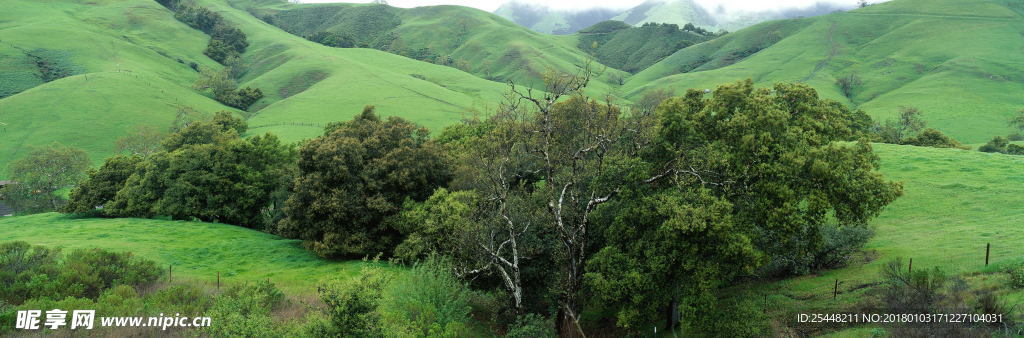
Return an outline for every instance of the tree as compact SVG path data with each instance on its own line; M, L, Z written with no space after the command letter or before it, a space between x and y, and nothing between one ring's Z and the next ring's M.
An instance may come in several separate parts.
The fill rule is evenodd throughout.
M200 76L193 85L194 89L202 91L210 91L218 101L225 97L229 96L235 89L237 85L235 81L230 76L230 70L225 68L220 71L215 71L205 68L200 72Z
M1000 136L996 136L991 140L983 146L979 147L979 151L983 152L987 152L1002 153L1006 152L1009 142L1005 137Z
M395 256L410 262L428 257L433 254L451 256L457 256L462 246L468 245L465 236L474 225L474 211L479 202L475 193L471 191L457 191L451 192L441 187L432 194L428 199L421 203L407 201L403 209L391 222L394 228L400 232L405 238L395 249Z
M903 144L926 147L943 148L965 148L964 146L954 139L945 135L936 129L928 128L920 132L917 136L909 138L903 142Z
M879 127L879 133L883 141L887 143L898 144L902 144L908 139L915 135L926 127L927 123L922 118L922 113L918 108L904 106L900 108L900 116L895 120L887 120L884 125Z
M272 202L272 197L280 188L280 177L287 176L294 157L294 151L290 146L284 145L274 136L270 134L243 139L238 134L245 131L245 124L227 112L219 112L212 121L194 123L164 141L164 151L153 156L125 181L124 187L118 191L112 203L104 209L104 215L122 217L149 217L166 214L174 219L213 221L264 229L264 211Z
M854 90L861 86L863 82L859 76L855 73L851 73L851 74L845 77L838 78L836 82L844 96L850 99L853 99Z
M472 184L482 200L488 202L481 211L484 215L476 234L474 249L481 252L480 266L466 270L468 274L486 272L499 277L516 311L523 312L527 293L540 293L537 289L528 289L523 275L530 265L543 261L532 257L546 244L530 245L539 239L551 241L548 245L554 250L552 260L560 267L553 295L559 303L559 326L567 330L580 331L579 318L583 305L582 293L584 269L591 237L591 217L598 206L614 199L625 185L656 181L659 177L640 177L626 174L634 154L640 149L645 128L642 122L647 117L640 113L625 119L617 107L609 103L601 104L581 96L579 92L589 81L591 73L588 67L576 75L547 73L545 93L538 95L530 90L522 91L513 84L505 107L490 121L495 127L475 148L469 168L476 168L470 175Z
M292 195L285 204L285 218L278 227L280 233L305 240L307 246L322 257L356 257L381 253L390 254L399 237L398 231L383 221L397 213L405 200L423 201L438 187L445 185L450 179L450 170L440 150L429 139L427 129L395 116L382 121L370 106L351 121L332 124L326 128L324 135L305 143L299 151L298 176L294 183Z
M118 151L143 157L147 157L160 150L160 144L167 135L155 128L148 126L137 126L133 132L121 138L116 141L116 147Z
M717 302L716 290L739 276L760 270L761 274L775 273L772 269L800 273L834 262L822 234L833 227L860 229L900 193L900 185L884 181L877 172L877 160L866 141L851 145L836 144L859 136L852 128L859 118L837 102L819 99L813 89L801 84L778 84L770 89L754 89L751 80L720 86L709 99L703 91L691 90L681 97L667 100L657 108L657 128L650 145L631 166L634 178L660 174L666 178L653 184L628 187L621 192L619 199L602 206L599 215L603 241L587 265L587 280L598 303L615 312L619 326L634 329L650 322L649 315L663 309L686 308L698 314L690 318L706 318Z
M97 170L90 169L87 173L87 178L80 183L70 193L69 203L63 208L63 212L80 214L95 213L97 208L101 208L112 201L131 175L138 171L143 162L143 158L136 155L118 155L107 159L103 165Z
M1023 132L1024 132L1024 110L1021 110L1010 120L1009 125L1018 129Z
M56 193L63 189L70 188L81 179L90 163L87 155L83 150L55 143L50 146L34 149L25 157L10 164L8 177L16 183L4 187L6 199L14 210L19 213L33 213L58 210L66 200Z

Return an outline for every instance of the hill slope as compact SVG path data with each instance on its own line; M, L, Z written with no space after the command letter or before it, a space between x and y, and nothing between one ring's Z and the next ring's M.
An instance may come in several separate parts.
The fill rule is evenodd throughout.
M765 23L730 34L725 37L681 50L628 80L623 91L634 97L654 88L712 88L716 84L750 77L762 85L783 81L800 81L813 85L823 96L840 100L866 111L879 120L891 118L898 114L898 106L914 106L921 109L930 125L966 143L978 143L1009 132L1006 122L1013 113L1024 107L1024 17L1019 2L1000 0L899 0L852 11L811 18ZM847 98L836 84L837 79L855 75L861 82ZM729 55L745 50L754 52L738 58ZM763 44L767 41L779 40L769 46Z
M516 2L508 2L499 7L493 13L539 33L552 34L571 34L605 20L609 20L621 11L603 8L593 8L576 11L555 10L547 7Z
M323 32L352 37L359 45L378 49L435 63L457 67L480 77L502 81L511 80L536 87L543 86L542 76L550 69L568 73L577 72L591 57L576 47L575 37L546 35L531 31L496 15L468 7L454 6L430 6L405 9L386 6L336 3L328 4L288 4L274 3L270 5L242 0L232 0L235 4L298 36L309 36ZM605 93L611 90L611 78L628 76L623 71L608 69L590 89L595 93Z
M130 251L137 255L158 262L163 269L172 264L174 279L190 279L209 285L215 283L219 271L224 283L231 284L270 279L285 290L301 294L313 294L319 282L327 278L357 274L361 266L368 263L357 261L342 262L325 260L302 248L300 240L292 240L237 226L211 223L138 219L79 219L59 214L51 213L26 216L0 218L0 238L4 241L25 241L32 244L72 249L97 247L115 251Z
M114 141L139 125L168 128L181 108L187 106L206 113L230 109L190 88L198 75L187 63L218 69L219 65L202 54L209 37L175 20L171 12L151 0L47 1L11 0L0 14L0 67L3 71L5 97L0 99L0 174L5 176L7 163L25 155L31 147L58 142L86 149L95 163L114 152ZM350 118L370 103L384 115L400 115L435 129L460 119L464 112L498 101L505 87L502 83L484 80L453 68L431 64L371 49L346 49L330 48L298 38L264 22L222 0L200 0L195 3L218 12L248 35L250 46L243 56L245 68L239 84L261 88L268 96L257 104L249 121L253 133L274 132L291 142L320 134L324 123ZM46 82L46 74L69 75ZM32 55L45 57L42 67Z

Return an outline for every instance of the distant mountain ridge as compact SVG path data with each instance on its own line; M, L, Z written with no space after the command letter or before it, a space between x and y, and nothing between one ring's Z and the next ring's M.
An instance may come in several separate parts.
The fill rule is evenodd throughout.
M555 10L542 5L526 4L513 1L501 6L493 13L537 32L551 34L572 34L592 25L605 20L617 20L636 26L648 23L667 23L682 26L688 23L712 31L726 30L733 31L771 20L816 16L854 8L853 2L847 6L824 2L805 7L773 10L760 10L728 11L724 7L706 8L692 0L649 0L639 5L623 10L616 10L601 8L584 9L579 11Z

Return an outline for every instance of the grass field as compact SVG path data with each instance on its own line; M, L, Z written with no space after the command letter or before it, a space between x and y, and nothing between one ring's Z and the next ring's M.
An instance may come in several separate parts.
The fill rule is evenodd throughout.
M376 264L359 261L326 261L301 247L301 241L286 239L254 230L230 225L209 223L142 219L80 219L54 213L28 216L0 218L0 238L4 241L25 241L33 244L70 249L95 247L116 251L130 251L139 256L156 261L163 269L172 264L173 279L188 279L199 283L212 284L216 283L216 274L220 272L223 283L233 284L269 279L291 295L314 294L318 283L326 278L354 276L366 264Z
M781 313L838 312L850 308L875 288L881 266L893 259L902 257L904 264L912 257L914 269L938 267L951 275L964 274L972 284L993 286L1002 289L1003 300L1019 309L1024 305L1024 290L1011 290L1006 287L1007 275L999 272L1002 267L1024 263L1024 217L1024 206L1020 202L1024 192L1024 157L971 151L876 144L874 148L881 158L881 170L888 179L904 182L904 195L889 206L872 223L877 235L864 247L871 261L859 260L844 268L768 283L748 286L757 293L766 295L771 308ZM984 266L985 248L989 242L992 246L989 267ZM840 336L864 336L865 330L854 329ZM832 294L836 279L840 281L838 298L833 301Z

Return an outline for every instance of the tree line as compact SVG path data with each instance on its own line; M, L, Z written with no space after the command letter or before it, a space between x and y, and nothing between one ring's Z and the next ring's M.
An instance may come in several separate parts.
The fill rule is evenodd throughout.
M598 329L606 318L624 333L638 333L650 327L682 326L686 331L723 335L729 326L719 325L724 311L743 311L741 306L720 301L719 290L742 279L802 274L841 265L872 236L868 222L903 192L900 184L883 179L868 140L873 136L869 117L821 97L807 85L781 83L769 88L755 88L750 80L719 86L713 93L691 90L678 97L656 92L628 107L594 100L580 94L591 78L586 72L577 75L549 74L544 92L512 86L503 104L492 116L457 123L431 136L427 129L399 117L380 118L371 106L351 120L328 125L321 136L296 145L284 144L271 134L242 138L246 123L222 111L211 120L191 123L147 150L111 157L98 169L90 170L72 191L64 212L105 217L166 217L237 224L303 240L308 249L325 258L340 259L381 256L408 263L441 256L450 266L448 272L473 288L500 296L498 324L510 328L522 318L544 318L563 335L581 334ZM751 332L767 332L767 326L747 326Z
M172 11L177 20L209 35L210 39L203 54L226 67L219 72L206 69L201 70L202 74L201 78L195 83L194 87L199 90L210 90L215 100L235 108L246 110L264 95L260 89L249 87L237 89L237 85L233 79L239 77L242 69L241 54L245 52L249 45L246 35L239 29L228 22L218 13L207 8L179 0L156 0L162 5ZM193 66L195 70L200 71L199 66Z

